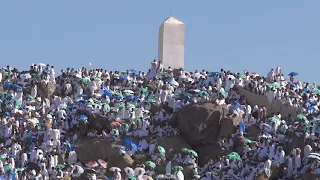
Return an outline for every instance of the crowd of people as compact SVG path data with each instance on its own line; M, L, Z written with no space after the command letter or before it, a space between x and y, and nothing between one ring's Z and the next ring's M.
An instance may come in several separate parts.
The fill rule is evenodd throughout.
M308 173L320 173L319 135L318 116L320 101L320 91L315 84L302 83L295 80L299 73L291 72L287 80L279 67L270 71L266 77L246 71L242 74L223 70L216 72L203 71L188 72L182 69L165 69L160 61L153 60L149 72L145 73L133 69L122 72L83 68L79 69L67 68L57 75L53 66L41 63L31 65L29 70L23 72L9 66L1 69L0 80L3 89L0 93L1 125L0 179L13 180L17 179L22 180L33 179L37 180L60 179L83 179L85 174L87 179L112 179L116 180L129 179L147 180L154 179L173 179L184 180L183 168L187 165L193 165L193 179L211 180L216 179L239 179L252 180L262 174L270 178L279 168L282 172L277 174L277 179L293 179ZM171 136L179 136L179 129L173 122L173 115L184 107L195 103L212 103L218 105L227 105L230 115L241 116L243 120L234 134L218 140L217 145L229 152L228 155L212 159L200 168L197 163L198 154L194 150L185 148L178 151L171 160L166 157L166 149L158 145L156 137ZM146 152L150 160L138 166L123 169L109 166L105 159L93 160L84 164L78 161L76 143L87 138L103 138L123 144L118 153L132 156L137 153ZM280 101L285 105L297 108L298 116L281 117L281 113L269 113L266 107L251 104L238 92L237 88L243 88L267 97L269 101ZM92 115L104 116L109 125L94 124L84 135L80 129L90 123ZM304 148L295 147L287 149L293 141L293 136L304 137ZM260 133L255 137L249 137L245 130L251 127L257 127ZM155 166L165 165L166 172L162 174L155 172ZM130 138L140 138L136 145ZM113 177L106 177L107 172L113 172ZM244 143L240 146L235 144L240 140ZM55 87L53 93L49 92L50 87Z

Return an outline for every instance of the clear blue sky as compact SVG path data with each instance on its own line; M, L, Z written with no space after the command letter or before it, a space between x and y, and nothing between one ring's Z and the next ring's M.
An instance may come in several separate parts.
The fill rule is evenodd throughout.
M296 71L300 73L299 79L320 82L317 77L320 57L320 1L313 0L303 1L294 0L268 1L239 0L227 1L203 0L199 1L183 0L125 0L50 0L18 0L2 0L0 4L0 66L10 65L20 68L27 68L32 63L44 62L55 65L57 70L69 66L78 67L92 61L93 67L101 67L111 70L124 70L128 68L146 70L151 60L157 57L157 50L158 30L159 26L170 14L183 21L186 25L185 56L186 70L192 70L205 68L211 71L219 70L221 67L241 73L245 68L265 75L272 67L281 66L286 74L291 71Z

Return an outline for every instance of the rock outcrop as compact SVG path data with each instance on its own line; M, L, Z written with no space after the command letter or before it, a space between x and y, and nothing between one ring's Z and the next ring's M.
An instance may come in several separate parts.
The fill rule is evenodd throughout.
M175 117L181 134L188 142L192 146L215 145L218 138L221 137L227 137L233 133L236 127L241 120L241 118L237 117L231 117L227 116L227 111L226 106L219 106L209 103L203 104L197 104L189 105L182 109Z
M274 100L271 102L268 100L266 96L257 94L249 91L241 87L236 87L240 95L244 96L244 99L252 106L256 105L261 106L263 106L267 108L269 113L276 113L280 112L283 117L287 117L289 113L290 114L294 116L298 115L297 114L296 108L287 106L280 102L281 101Z

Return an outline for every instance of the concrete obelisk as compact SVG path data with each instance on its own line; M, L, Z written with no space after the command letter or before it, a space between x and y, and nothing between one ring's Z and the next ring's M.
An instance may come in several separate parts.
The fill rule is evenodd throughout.
M185 24L179 20L174 17L169 17L162 23L159 29L158 53L158 60L163 62L164 69L165 68L171 67L171 69L175 69L184 68L184 48L185 28Z

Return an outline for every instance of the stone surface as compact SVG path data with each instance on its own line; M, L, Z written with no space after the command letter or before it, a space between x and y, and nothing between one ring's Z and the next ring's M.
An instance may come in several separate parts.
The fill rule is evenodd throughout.
M181 134L188 142L191 146L214 145L219 137L226 137L232 134L240 121L243 121L238 117L227 117L227 111L226 106L219 106L209 103L199 104L189 105L176 114L175 119L180 130Z

